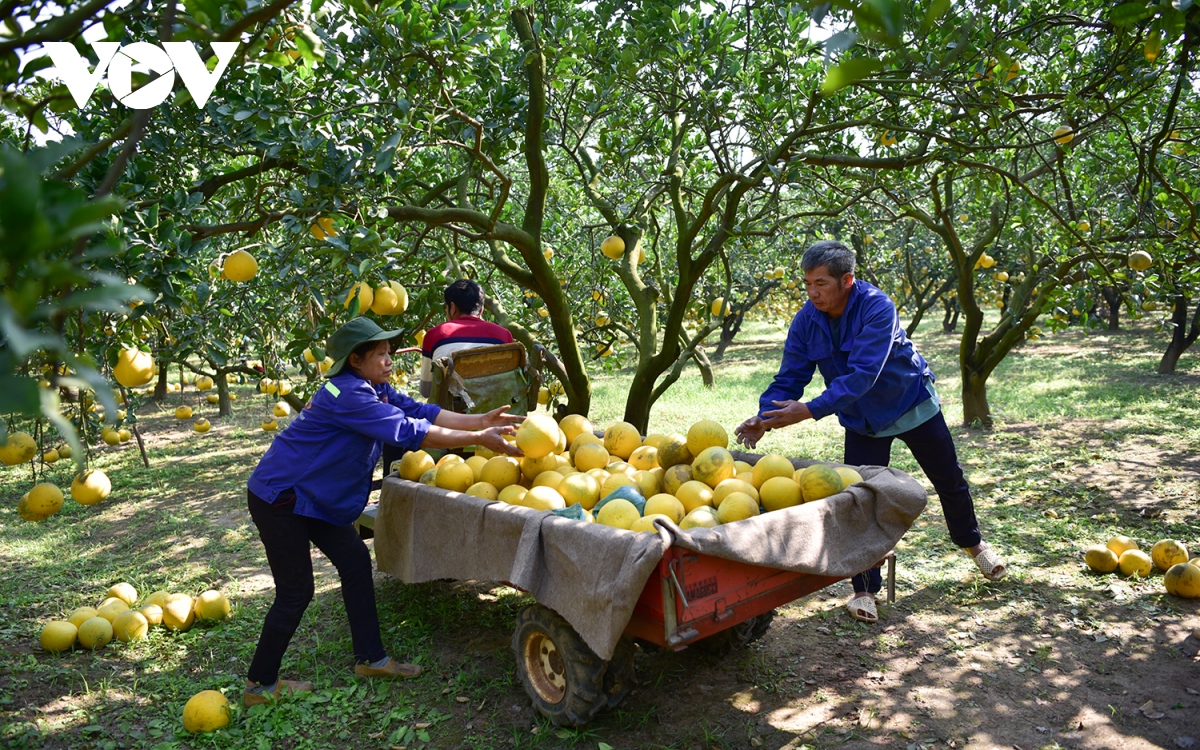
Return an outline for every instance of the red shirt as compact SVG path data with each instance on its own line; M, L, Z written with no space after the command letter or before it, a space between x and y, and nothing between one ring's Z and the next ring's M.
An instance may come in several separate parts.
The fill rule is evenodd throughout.
M432 328L426 334L422 344L422 360L420 390L422 395L427 397L431 394L433 360L467 349L509 343L514 341L512 334L504 327L472 315L465 315Z

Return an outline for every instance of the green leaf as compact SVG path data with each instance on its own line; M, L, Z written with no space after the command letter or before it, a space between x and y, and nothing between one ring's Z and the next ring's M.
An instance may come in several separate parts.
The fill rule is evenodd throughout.
M942 16L948 11L951 6L951 0L934 0L928 9L922 24L922 31L925 32L932 30Z
M251 110L240 110L234 114L234 121L242 121L247 119L255 114L255 112Z
M286 67L290 65L292 61L290 57L278 51L271 51L262 57L259 61L265 64L280 67Z
M842 63L829 69L821 86L821 94L828 97L843 88L865 78L883 67L882 61L865 58L856 58Z
M1146 6L1146 2L1127 2L1117 6L1111 11L1110 20L1115 26L1126 26L1135 24L1144 19L1154 15L1154 11Z

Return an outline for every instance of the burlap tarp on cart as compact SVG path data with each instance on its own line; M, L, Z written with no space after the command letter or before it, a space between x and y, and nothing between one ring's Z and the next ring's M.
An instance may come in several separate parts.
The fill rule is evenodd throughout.
M628 532L410 482L392 476L385 479L375 524L375 550L379 569L411 584L440 579L506 581L524 590L563 616L601 658L610 659L644 586L667 548L661 535ZM828 498L711 529L667 529L674 545L710 555L769 567L846 578L869 568L893 548L926 506L926 491L908 475L892 468L860 467L864 481ZM734 453L736 457L754 463L758 456ZM799 469L812 461L793 461Z

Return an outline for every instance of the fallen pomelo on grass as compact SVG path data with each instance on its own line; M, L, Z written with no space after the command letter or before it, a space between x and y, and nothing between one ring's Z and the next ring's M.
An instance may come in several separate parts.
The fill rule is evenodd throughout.
M1154 544L1151 551L1151 558L1155 567L1165 572L1176 564L1188 562L1189 557L1187 547L1182 543L1175 540L1163 539Z
M1118 556L1110 549L1103 545L1093 545L1086 549L1084 555L1085 562L1089 568L1098 573L1112 573L1118 568Z
M68 621L52 621L45 625L40 634L40 642L44 650L51 652L61 652L70 649L75 643L78 632L77 626Z
M231 606L226 596L218 590L206 590L195 601L193 607L196 619L203 621L219 621L227 619L231 613Z
M1178 563L1170 568L1164 577L1164 583L1167 593L1185 598L1200 598L1200 567L1186 563Z
M1128 577L1145 577L1149 575L1153 566L1152 560L1148 554L1140 550L1130 549L1122 553L1118 559L1118 568L1122 574Z
M82 647L92 650L103 647L109 643L113 636L113 629L110 621L97 615L85 621L78 627L78 641Z
M213 690L205 690L198 693L188 700L183 709L183 725L185 730L191 733L209 732L228 726L230 722L230 711L228 701L221 692Z

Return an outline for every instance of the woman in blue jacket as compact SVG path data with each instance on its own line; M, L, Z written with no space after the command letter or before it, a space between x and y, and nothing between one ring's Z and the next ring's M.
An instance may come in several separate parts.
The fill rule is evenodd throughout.
M269 696L312 690L312 683L277 678L284 652L315 592L309 545L314 543L338 570L356 658L355 675L362 677L416 677L421 667L390 660L383 647L376 608L370 554L353 525L366 505L373 472L385 442L409 450L480 445L500 454L521 455L505 437L523 417L506 414L507 406L479 415L458 414L418 402L392 389L388 382L392 371L391 344L402 332L385 330L361 316L341 327L328 341L327 353L336 360L327 373L327 380L293 422L276 437L248 480L249 511L259 531L275 581L276 597L265 619L243 696L246 706L267 702Z

